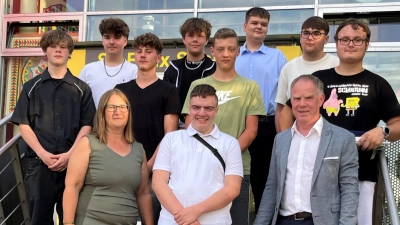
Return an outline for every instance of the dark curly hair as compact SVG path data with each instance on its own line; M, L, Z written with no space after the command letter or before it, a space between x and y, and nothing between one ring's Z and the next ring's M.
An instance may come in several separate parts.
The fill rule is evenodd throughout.
M180 28L180 33L184 39L187 33L191 35L194 34L204 32L207 40L210 38L211 34L211 30L212 26L209 22L210 21L205 20L202 18L188 18Z
M132 45L134 49L136 49L140 47L151 47L155 49L157 53L157 54L161 54L161 53L163 49L163 45L159 38L155 35L151 33L148 33L137 36L133 41L133 43Z
M112 35L116 37L120 37L124 36L124 37L128 38L130 30L127 24L121 19L117 18L111 18L106 18L101 21L99 25L99 30L101 35L107 34Z

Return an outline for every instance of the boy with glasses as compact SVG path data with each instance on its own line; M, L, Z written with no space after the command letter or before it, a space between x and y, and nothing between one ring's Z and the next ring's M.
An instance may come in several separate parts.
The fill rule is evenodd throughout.
M277 128L278 132L284 131L280 128L279 117L280 113L290 96L290 86L293 80L303 74L310 74L319 70L331 68L337 66L339 63L339 59L335 56L328 54L323 51L325 45L329 39L328 32L329 34L329 25L324 19L317 16L313 16L304 21L302 28L300 42L303 53L302 55L292 60L285 65L282 70L279 79L276 99L277 107L276 118L278 126Z
M388 82L383 78L365 69L362 64L363 59L368 48L371 32L367 24L355 19L350 18L338 26L334 38L340 63L337 67L326 70L318 71L313 74L324 82L324 92L326 99L320 110L323 117L331 123L351 131L361 138L357 142L359 157L359 184L360 194L358 210L358 224L367 225L372 225L373 209L373 200L378 174L378 157L375 157L374 151L385 139L391 141L396 141L400 139L400 105L392 88ZM288 102L282 112L282 117L289 121L292 117ZM381 120L385 122L386 126L377 126Z

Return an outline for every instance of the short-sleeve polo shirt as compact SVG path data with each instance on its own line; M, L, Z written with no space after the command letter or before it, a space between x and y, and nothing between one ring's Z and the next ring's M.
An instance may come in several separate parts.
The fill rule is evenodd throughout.
M90 87L85 83L71 74L68 69L63 79L57 82L50 75L47 69L42 74L35 77L24 84L19 99L15 108L11 120L15 125L24 124L29 125L32 129L37 137L39 142L45 150L53 154L60 154L68 151L74 143L77 135L83 126L92 126L95 112L95 108ZM36 153L29 146L26 150L26 157L35 157Z

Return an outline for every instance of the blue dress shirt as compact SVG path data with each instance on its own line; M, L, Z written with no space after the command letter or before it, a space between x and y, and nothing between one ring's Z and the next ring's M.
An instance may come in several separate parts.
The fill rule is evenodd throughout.
M240 53L236 60L235 67L238 74L244 77L248 78L257 82L260 87L261 92L266 109L267 115L274 115L276 110L276 103L275 101L277 93L277 86L281 70L287 61L286 57L280 50L272 48L267 47L263 45L257 50L253 52L246 49L246 42L240 49Z

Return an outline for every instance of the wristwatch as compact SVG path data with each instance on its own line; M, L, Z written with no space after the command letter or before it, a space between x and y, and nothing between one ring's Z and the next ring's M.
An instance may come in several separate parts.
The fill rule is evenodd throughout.
M384 139L386 139L390 134L390 129L389 128L385 126L381 126L383 134L384 134Z

